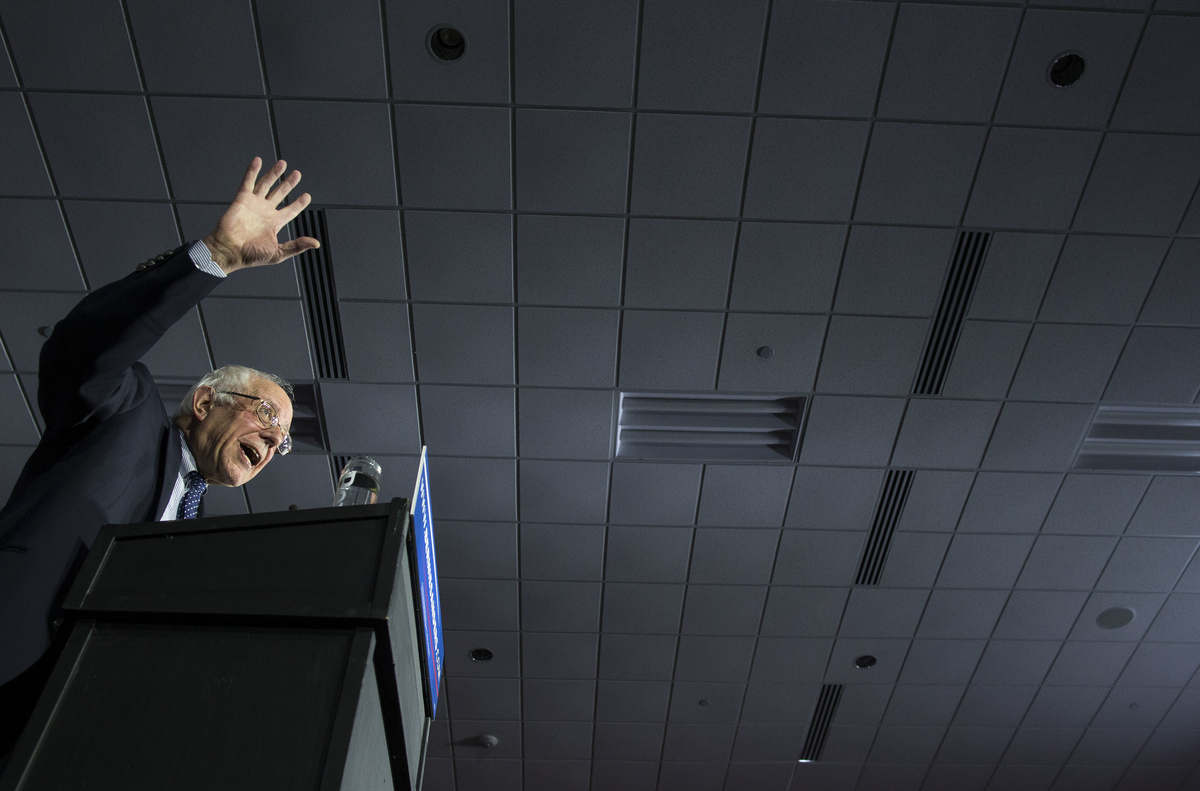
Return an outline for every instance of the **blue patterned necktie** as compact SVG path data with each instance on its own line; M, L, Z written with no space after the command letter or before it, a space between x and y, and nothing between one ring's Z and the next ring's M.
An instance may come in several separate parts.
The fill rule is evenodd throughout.
M206 482L198 471L192 470L187 473L185 478L186 491L178 506L177 519L192 519L196 518L200 501L208 486Z

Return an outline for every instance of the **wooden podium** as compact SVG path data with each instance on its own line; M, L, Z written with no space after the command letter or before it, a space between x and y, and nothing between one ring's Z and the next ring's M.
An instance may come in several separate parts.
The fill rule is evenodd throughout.
M421 640L408 500L397 499L387 504L103 527L68 596L64 608L74 619L64 651L0 782L0 791L240 791L420 788L430 710Z

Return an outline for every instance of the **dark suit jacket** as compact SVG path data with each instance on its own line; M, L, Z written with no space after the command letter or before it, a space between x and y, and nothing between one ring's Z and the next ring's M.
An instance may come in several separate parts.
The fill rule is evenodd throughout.
M181 444L148 370L138 360L179 320L222 281L195 268L184 247L146 263L130 276L90 293L56 325L40 356L38 402L47 427L41 441L29 458L0 517L0 685L30 667L52 644L51 618L84 555L103 524L156 520L169 497L181 462Z

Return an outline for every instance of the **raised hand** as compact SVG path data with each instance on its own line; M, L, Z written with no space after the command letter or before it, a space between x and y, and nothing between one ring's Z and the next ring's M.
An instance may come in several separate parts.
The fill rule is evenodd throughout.
M301 173L295 170L276 184L286 170L286 162L281 160L258 179L263 160L256 156L250 164L234 199L219 221L216 227L203 241L211 252L214 262L227 274L242 268L276 264L307 250L319 248L320 242L310 237L302 237L279 244L278 232L311 202L310 194L305 193L284 208L276 208L300 181Z

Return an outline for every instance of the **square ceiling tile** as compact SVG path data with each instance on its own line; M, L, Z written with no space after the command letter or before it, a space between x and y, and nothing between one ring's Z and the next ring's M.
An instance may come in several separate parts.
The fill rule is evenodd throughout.
M852 584L858 563L865 532L798 530L785 530L782 536L772 582L776 584L847 586Z
M696 517L702 466L685 464L650 464L619 462L613 465L610 521L615 524L671 525L693 525Z
M576 525L552 525L522 524L520 530L521 578L528 579L590 581L602 579L604 552L604 528L600 526Z
M637 40L638 4L632 0L600 7L586 2L550 2L546 0L532 0L514 7L516 100L523 104L570 106L627 107L631 105ZM554 47L545 46L548 41L557 42Z
M1089 405L1008 402L1003 407L982 465L989 469L1030 470L1064 470L1069 467L1092 416L1093 408Z
M422 385L420 389L422 422L424 441L435 453L468 456L490 456L511 457L516 455L514 390L509 388L438 386Z
M707 217L731 217L739 215L750 129L749 119L730 116L671 115L640 113L635 138L631 211L636 214Z
M824 312L829 311L847 234L846 226L771 222L742 222L736 255L730 303L731 309L760 310L776 310L782 312Z
M505 307L413 304L418 373L421 380L434 383L453 382L476 384L513 384L513 309Z
M454 762L454 781L470 786L486 784L498 791L519 791L522 786L522 762L515 759L484 759L480 760L460 758Z
M692 682L676 682L673 686L668 722L709 723L733 724L738 721L747 684L741 683ZM699 700L707 700L709 704L699 704Z
M708 1L693 7L691 13L680 14L677 7L661 0L651 0L642 10L637 101L639 106L654 109L747 112L753 108L767 5L763 0Z
M986 685L974 684L967 689L962 700L962 704L954 714L954 724L959 725L987 727L1016 726L1020 724L1034 696L1040 689L1036 686Z
M920 684L965 684L971 678L987 642L983 640L941 640L919 639L913 641L906 657L900 679L903 683Z
M870 528L878 498L884 471L875 469L798 467L793 485L785 526L790 528L865 531Z
M597 634L568 633L542 633L525 631L521 634L522 652L522 678L565 678L588 679L597 677L597 659L599 648L599 638Z
M675 670L675 676L678 682L699 681L724 682L743 682L748 678L756 641L753 636L702 636L685 634L679 638L679 649ZM685 624L688 619L685 608Z
M614 310L559 308L523 308L518 308L519 349L518 362L521 385L549 385L587 387L612 387L615 383L619 313Z
M1103 536L1070 536L1040 535L1017 583L1018 588L1073 590L1088 590L1093 587L1113 552L1117 539Z
M1085 727L1091 722L1110 691L1108 687L1092 686L1042 686L1021 724L1026 727Z
M745 216L765 219L840 222L850 218L867 139L868 126L865 122L832 120L759 118L754 131L753 150L748 173L744 210Z
M1167 598L1146 635L1147 639L1153 641L1194 642L1200 641L1200 621L1197 617L1200 612L1200 595L1183 593L1174 593Z
M439 581L441 604L444 615L444 625L447 630L514 631L519 628L519 601L517 582L500 580L476 580L447 578Z
M666 761L701 761L706 759L727 758L731 753L737 728L732 725L714 724L671 723L667 730L665 739L661 743L662 758Z
M1166 599L1164 594L1122 592L1118 593L1093 592L1084 606L1070 635L1072 640L1101 641L1137 641L1144 636ZM1102 628L1097 621L1100 614L1116 606L1133 610L1135 614L1133 621L1126 626L1114 629Z
M613 393L604 391L556 390L523 388L520 392L520 455L525 458L532 457L576 459L608 459L611 454L613 427Z
M405 211L404 216L408 258L408 269L413 299L423 301L508 303L513 301L513 230L511 217L507 215L454 212Z
M437 540L440 572L447 577L467 578L516 579L517 573L516 525L509 523L464 522L439 520Z
M38 330L43 327L52 328L60 320L65 317L80 300L84 294L21 292L0 292L0 333L13 367L16 371L34 373L38 372L40 351L45 338Z
M1121 539L1096 585L1096 590L1170 592L1193 556L1200 541L1194 538L1158 538L1129 536Z
M802 448L801 461L806 464L851 465L886 465L889 459L904 407L903 398L864 398L822 395L814 397L808 419L808 425Z
M1200 266L1196 266L1200 258L1200 240L1177 239L1172 245L1154 283L1139 316L1139 321L1147 323L1200 325L1200 317L1190 296L1200 290ZM1200 206L1200 201L1193 201L1193 206ZM1193 214L1200 214L1200 210L1194 210Z
M162 199L168 197L145 99L140 96L54 93L29 95L33 114L59 191L63 196L129 199ZM91 119L86 126L78 124L81 117Z
M1123 767L1131 762L1152 732L1151 728L1109 728L1092 726L1087 730L1069 759L1074 766L1064 767L1064 779L1069 777L1073 768L1082 780L1076 787L1085 786L1089 788L1111 788L1114 781L1119 780L1123 773ZM1107 762L1115 766L1095 766L1102 762Z
M968 320L964 322L942 390L942 395L970 398L1005 398L1031 329L1029 325L1021 323Z
M1140 721L1120 724L1156 725L1179 694L1175 687L1187 684L1200 664L1200 647L1194 644L1146 643L1139 646L1118 680L1119 684L1139 688L1132 691L1134 696L1142 692L1144 687L1155 687L1168 690L1171 694L1165 705L1153 718L1153 722L1147 723L1141 718L1146 715L1138 709L1128 709L1128 703L1133 701L1125 699L1126 711L1137 711L1129 717L1138 717Z
M848 588L787 587L776 584L771 586L761 628L761 634L777 636L812 637L832 636L836 634L848 595Z
M1022 14L1015 9L950 6L901 6L890 48L888 66L879 98L878 113L883 117L938 121L987 122L991 116Z
M852 697L856 702L852 711L843 715L839 709L835 722L842 724L873 724L881 721L892 688L884 685L895 683L910 649L912 641L906 639L856 638L839 638L835 643L824 679L825 684L846 684L845 697ZM863 670L854 666L854 660L865 653L874 656L878 659L864 678ZM863 695L855 695L859 686L865 686L871 692Z
M880 122L874 126L855 211L856 221L927 225L957 225L962 216L986 135L984 127L943 124L913 124Z
M448 677L518 677L520 673L520 633L514 632L461 631L447 630L444 635L445 639L444 672ZM478 662L470 658L470 652L479 647L485 647L493 653L493 658L487 662Z
M520 718L521 689L519 679L468 679L464 678L453 681L453 718L465 720L485 719L514 721Z
M162 4L149 0L130 0L126 5L135 38L140 44L138 54L148 88L153 92L178 93L261 95L264 89L252 8L235 0ZM152 42L173 41L173 47L153 46ZM186 59L177 56L182 50L190 53Z
M822 316L803 316L732 313L727 317L717 389L732 391L798 392L812 390L827 320ZM772 354L765 358L757 351L764 346L770 347Z
M400 160L400 180L402 197L405 205L421 208L507 210L512 208L511 165L511 118L506 108L396 104L396 137Z
M950 535L935 533L897 532L893 534L888 551L887 560L880 578L880 584L889 587L929 587L934 584L948 547Z
M1072 235L1068 239L1038 317L1044 321L1101 322L1128 324L1136 319L1169 245L1169 240L1135 237L1093 236Z
M379 6L368 0L355 0L332 8L316 0L298 3L291 0L263 0L255 6L267 81L272 93L280 95L336 98L386 98L388 88L384 60L384 51Z
M508 8L479 0L451 0L434 6L415 0L387 0L384 4L394 95L397 99L473 103L510 103L510 13ZM425 40L436 26L452 19L454 27L461 32L471 48L471 57L451 64L433 57Z
M770 580L779 540L779 530L762 530L703 528L696 530L688 581L695 583L767 584Z
M520 513L523 520L539 522L602 523L606 521L609 477L608 463L573 461L549 461L523 460L519 463L520 479Z
M833 727L845 728L854 727L872 727L880 724L894 688L889 684L867 683L845 685L837 710L832 719ZM886 641L889 643L898 642L903 644L906 652L909 641Z
M516 117L516 202L520 210L592 213L622 213L626 210L628 169L631 135L631 113L578 111L518 110Z
M1062 249L1064 237L1058 234L994 232L968 313L969 318L1021 321L1031 321L1036 317L1048 283Z
M0 193L10 195L38 195L47 196L53 194L50 182L22 95L13 92L0 94L0 133L7 142L0 154Z
M1105 400L1141 402L1180 403L1189 404L1193 402L1200 384L1200 354L1197 345L1200 341L1200 329L1185 328L1135 327L1125 347L1105 393Z
M698 514L697 524L721 526L762 527L777 527L782 525L794 471L789 467L768 467L757 465L706 465Z
M302 307L299 300L276 300L214 297L206 298L201 306L215 364L219 366L231 364L246 365L291 379L309 380L313 378ZM372 408L363 409L356 407L348 412L360 421L365 412L375 412ZM377 442L372 444L375 450L398 452L398 447L380 447ZM411 387L406 390L410 400L413 392ZM389 410L388 417L397 414Z
M692 529L640 527L615 527L610 527L606 548L605 576L607 580L627 582L682 582L686 580L693 536Z
M958 523L964 506L974 482L975 474L970 472L958 472L919 470L915 473L906 504L900 518L898 529L902 531L933 531L946 532L953 531Z
M1047 765L1048 770L1044 788L1049 789L1051 783L1074 748L1085 728L1047 728L1031 727L1019 729L1003 758L1005 764L1042 766ZM1018 774L1014 773L1013 780L1024 780L1024 773ZM1039 777L1041 773L1030 773Z
M659 791L719 791L722 787L722 783L728 771L727 764L710 761L700 762L676 762L664 761L660 767L658 786Z
M918 632L922 638L943 638L960 639L989 637L1005 605L1009 595L1007 590L958 590L936 589L930 595Z
M995 771L995 767L988 765L977 765L935 764L930 769L924 780L923 791L983 791Z
M593 754L598 763L609 763L605 759L632 759L654 762L655 774L651 779L650 787L652 791L656 777L659 758L662 752L665 723L623 723L597 722L595 728Z
M820 680L823 676L833 643L832 639L760 637L754 657L751 680L776 683L800 683Z
M1197 717L1200 713L1200 690L1193 688L1184 689L1160 725L1164 729L1196 728Z
M628 251L625 280L624 304L633 307L720 309L726 305L734 243L737 227L733 222L681 220L632 219L629 226Z
M994 638L1017 640L1062 640L1066 638L1087 598L1086 592L1056 591L1015 591L1009 599L994 632Z
M6 248L3 254L4 265L0 269L0 287L8 289L33 290L37 289L82 292L86 288L59 203L51 200L0 199L0 232L6 240ZM125 260L122 276L130 273L143 258ZM104 281L89 284L96 287L109 281ZM156 254L142 252L145 257Z
M1128 533L1146 535L1200 535L1193 517L1200 505L1200 478L1180 476L1156 476L1152 482L1128 526Z
M870 763L879 771L890 772L893 776L892 785L896 773L892 766L884 768L882 764L926 764L931 763L943 739L946 730L945 726L884 726L879 729L869 757ZM873 784L873 788L882 790L883 786ZM861 778L858 787L862 788L864 784Z
M244 515L250 513L244 487L210 487L202 504L202 512L204 516ZM0 495L7 496L2 482L0 484Z
M954 536L937 579L937 586L955 588L991 588L1006 589L1012 587L1025 564L1034 540L1032 536L976 534L963 533Z
M527 720L568 721L585 721L595 719L598 697L597 682L589 680L522 680L522 715Z
M834 307L835 311L842 313L929 317L936 308L946 267L951 255L956 234L946 229L855 226L851 232Z
M397 206L395 170L385 165L392 162L391 126L386 106L374 103L272 100L280 154L293 165L304 169L305 188L317 203L383 206Z
M624 244L624 221L619 218L518 215L517 282L518 299L523 303L598 306L617 306L620 300Z
M197 310L193 309L171 327L154 346L141 359L155 377L177 377L195 381L212 370L204 335Z
M760 112L798 115L869 116L873 111L889 38L894 12L885 6L866 3L816 2L781 2L772 5L769 38L765 55L758 108ZM843 68L827 69L825 64L842 62Z
M903 467L976 468L981 460L1001 406L999 402L977 401L957 401L939 398L921 399L910 400L891 461L893 465Z
M440 518L511 520L516 519L516 475L515 464L512 460L496 459L469 459L442 457L429 459L431 474L431 500L437 503Z
M896 686L882 723L889 726L945 725L953 718L965 691L965 687L961 685L912 685L902 684Z
M957 726L949 729L936 758L949 764L978 765L989 765L997 763L1006 749L1016 728L1011 727L969 727Z
M913 637L930 593L926 590L857 587L852 590L838 632L839 637L860 638L906 638Z
M1200 593L1200 563L1194 557L1176 584L1175 590L1178 592L1195 593Z
M658 634L674 635L679 632L683 607L684 586L671 584L633 583L606 582L603 602L602 629L608 633Z
M339 315L342 328L348 369L352 379L369 382L413 382L412 351L407 310L404 305L391 303L340 302Z
M1016 229L1066 230L1071 222L1099 143L1097 132L995 127L990 133L965 217L967 225Z
M5 2L3 8L6 33L25 86L29 88L138 91L140 86L132 49L121 8L114 5L105 6L69 0L48 13L17 3Z
M601 584L588 582L547 582L521 581L521 626L524 631L597 632L599 627Z
M798 684L771 684L752 681L747 687L744 707L741 722L756 723L799 724L809 722L820 692L820 685L816 683Z
M1061 643L1057 641L1011 640L993 640L989 641L986 649L971 680L976 684L1017 685L1035 685L1041 683L1058 653Z
M1147 770L1152 771L1173 768L1181 771L1185 777L1191 772L1192 762L1189 757L1197 738L1200 738L1195 729L1176 729L1158 728L1143 747L1134 763L1151 765L1130 767L1130 774ZM1160 780L1160 785L1167 787L1169 780Z
M720 348L723 314L703 313L626 310L624 314L621 348L619 383L622 388L685 390L711 390L715 383L717 359Z
M397 211L381 210L327 209L328 251L335 263L338 295L340 299L405 299L404 261L400 231L400 215Z
M1050 533L1119 534L1123 532L1151 481L1150 476L1091 474L1071 474L1066 477L1042 528L1043 532Z
M180 238L171 204L161 203L131 203L111 201L67 201L63 203L90 288L94 289L132 274L139 263L162 251L174 249L180 245ZM45 275L51 275L57 268L55 258L66 254L58 252L56 226L61 225L62 217L56 206L48 202L41 202L50 215L43 218L22 210L25 202L5 201L5 220L21 219L27 231L42 230L43 255L38 257L46 266ZM22 234L13 229L5 234L17 256L21 255ZM78 286L69 279L61 285L69 289ZM72 274L77 274L77 268L71 259ZM63 247L69 248L70 242L64 239Z
M1053 10L1028 10L1025 15L996 112L996 120L1001 123L1053 126L1104 126L1108 121L1122 83L1139 34L1137 19L1133 15ZM1074 84L1069 91L1056 87L1047 77L1047 69L1053 60L1066 51L1088 53L1086 65L1088 80Z
M753 636L757 634L767 592L767 586L725 585L703 585L689 584L682 621L682 633L689 635ZM690 680L716 680L743 681L745 676L735 678L694 678Z
M594 791L655 791L659 770L659 761L609 761L593 760L592 781Z
M1057 492L1061 479L1058 475L1026 473L981 473L977 477L958 527L962 532L1037 533Z
M523 726L522 742L524 754L528 760L523 767L528 776L535 773L540 782L552 783L556 780L561 783L566 779L560 775L547 772L547 767L553 769L558 766L582 764L582 786L586 787L593 740L593 723L581 723L525 722ZM573 772L572 777L579 773Z
M928 322L922 319L883 318L835 315L830 320L829 330L822 355L817 387L818 391L848 394L903 395L910 392L928 330Z
M1148 19L1137 54L1128 75L1112 121L1117 128L1165 132L1200 133L1200 109L1185 99L1187 88L1200 78L1200 66L1189 55L1190 45L1200 34L1200 20L1188 17L1164 16Z
M1094 402L1101 396L1128 336L1128 329L1124 327L1038 323L1034 326L1008 395L1014 399L1033 400Z

